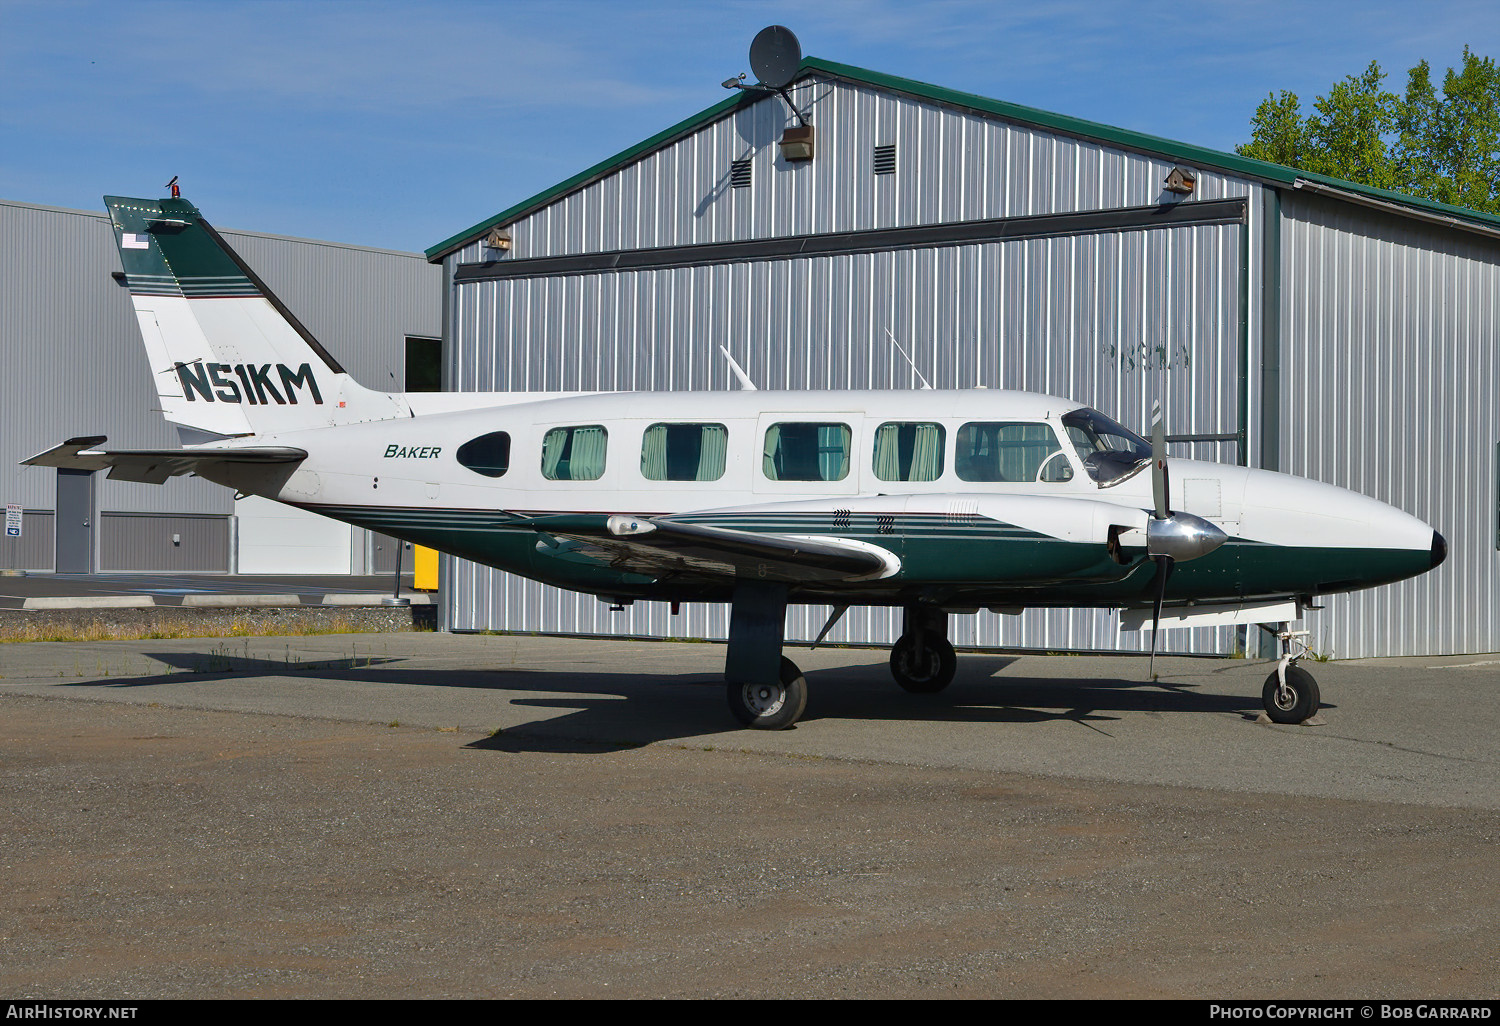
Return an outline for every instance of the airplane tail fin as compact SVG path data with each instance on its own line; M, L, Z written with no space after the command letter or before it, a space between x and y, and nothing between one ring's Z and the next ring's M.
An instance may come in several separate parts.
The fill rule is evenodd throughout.
M372 391L356 383L187 200L179 199L142 199L105 196L127 282L166 419L188 430L183 439L249 436L411 415L402 396Z

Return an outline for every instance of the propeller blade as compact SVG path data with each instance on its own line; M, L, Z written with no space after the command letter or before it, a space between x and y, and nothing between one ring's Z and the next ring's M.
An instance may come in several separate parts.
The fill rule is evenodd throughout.
M1152 457L1152 475L1153 497L1155 508L1154 514L1156 519L1163 520L1171 517L1169 487L1166 462L1166 447L1163 415L1160 402L1156 400L1153 404L1151 431Z
M1149 671L1152 680L1157 679L1154 670L1154 660L1157 649L1157 643L1164 598L1168 580L1171 575L1175 561L1171 556L1159 555L1153 558L1157 565L1157 586L1153 612L1153 623Z

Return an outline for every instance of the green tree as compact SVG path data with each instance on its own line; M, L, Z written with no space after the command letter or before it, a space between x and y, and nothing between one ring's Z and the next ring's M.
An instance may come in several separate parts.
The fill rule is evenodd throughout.
M1290 167L1303 168L1312 155L1308 129L1302 115L1299 98L1293 93L1283 90L1278 96L1273 94L1260 104L1251 122L1252 138L1250 142L1236 148L1241 155Z
M1313 112L1304 116L1298 95L1285 91L1267 96L1251 120L1252 141L1236 148L1240 154L1308 171L1488 212L1500 213L1500 70L1493 59L1479 57L1465 47L1461 69L1448 68L1439 96L1426 60L1409 70L1404 97L1384 89L1385 74L1373 60L1364 73L1336 83L1315 102Z

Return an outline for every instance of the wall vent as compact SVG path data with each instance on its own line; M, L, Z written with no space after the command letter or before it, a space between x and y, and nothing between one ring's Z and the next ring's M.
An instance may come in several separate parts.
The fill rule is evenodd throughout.
M896 169L896 144L874 146L874 173L878 175L894 174Z
M731 161L730 172L730 183L732 188L749 188L752 180L752 162L750 158Z

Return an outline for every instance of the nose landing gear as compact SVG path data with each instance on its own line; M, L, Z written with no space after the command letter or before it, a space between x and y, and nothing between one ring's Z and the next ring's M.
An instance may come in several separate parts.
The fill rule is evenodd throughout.
M1275 633L1282 651L1275 670L1267 677L1261 694L1266 717L1272 722L1280 724L1300 724L1312 721L1320 706L1321 698L1317 683L1311 674L1296 664L1309 651L1303 640L1309 635L1308 631L1291 631L1289 624L1283 623Z

